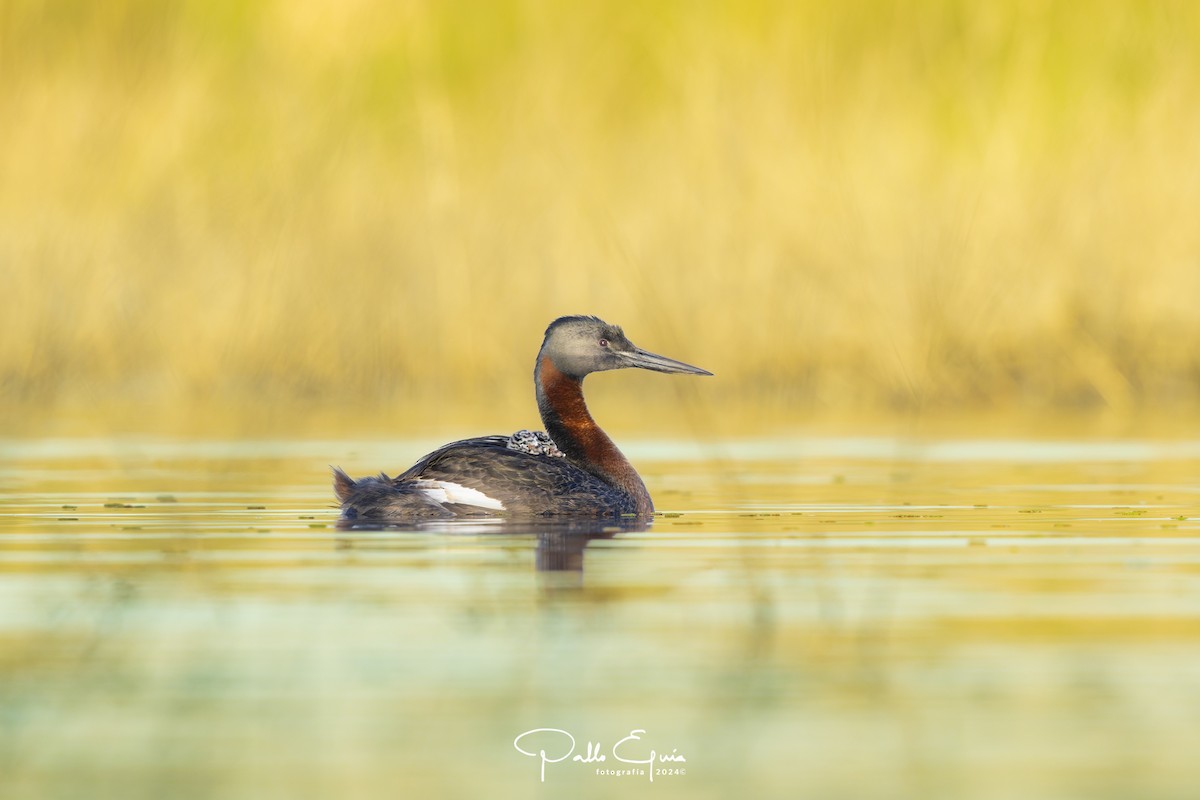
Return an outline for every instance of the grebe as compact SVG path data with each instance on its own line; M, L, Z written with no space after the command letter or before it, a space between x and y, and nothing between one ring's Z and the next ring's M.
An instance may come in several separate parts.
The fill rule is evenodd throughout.
M392 523L413 520L490 515L648 516L654 512L650 495L635 469L589 414L582 392L582 378L593 372L633 367L668 373L711 375L708 371L640 349L631 343L620 328L590 316L565 316L554 321L548 327L535 364L534 379L537 404L547 434L522 431L512 436L488 436L450 443L424 457L398 477L379 476L353 480L339 468L333 468L334 486L345 523Z

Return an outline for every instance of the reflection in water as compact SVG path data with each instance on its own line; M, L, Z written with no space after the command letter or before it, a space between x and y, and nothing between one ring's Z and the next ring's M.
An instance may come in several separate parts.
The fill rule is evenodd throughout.
M598 538L611 538L618 530L607 530L597 527L591 531L570 531L554 530L537 532L536 567L539 571L550 572L575 572L582 573L584 568L584 551L591 540Z
M628 520L453 521L410 529L338 530L323 473L330 453L356 448L364 466L382 461L379 443L0 442L0 794L8 798L120 796L121 800L410 796L517 798L540 790L536 769L511 746L519 732L547 727L571 730L606 753L633 729L688 756L687 775L624 780L566 761L547 771L546 796L689 798L703 797L992 798L1187 797L1194 793L1200 731L1190 710L1200 704L1200 447L1172 446L907 443L820 439L772 445L720 443L738 487L724 485L699 458L671 456L683 446L630 446L661 510L650 528Z
M343 530L364 533L375 531L437 533L449 535L458 534L492 534L519 538L532 537L536 539L535 565L538 572L584 572L584 551L590 542L597 539L609 539L621 533L649 531L652 521L638 518L598 518L536 517L532 518L487 518L425 521L405 526L354 523L354 521L339 520L337 527Z

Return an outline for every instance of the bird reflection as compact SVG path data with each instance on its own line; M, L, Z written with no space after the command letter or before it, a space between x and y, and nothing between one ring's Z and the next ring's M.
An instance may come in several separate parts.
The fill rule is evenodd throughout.
M560 518L533 518L529 519L497 518L428 521L414 525L396 526L357 524L344 520L338 523L339 530L354 532L391 531L432 532L450 534L496 534L506 536L536 536L534 564L536 571L550 573L574 573L583 575L585 549L594 540L612 538L622 533L644 531L650 527L651 521L644 518L629 517L600 519ZM365 543L361 540L342 542L341 547L358 547Z
M583 572L584 552L589 543L595 540L612 538L620 533L646 530L649 526L649 520L626 519L617 521L586 521L574 520L564 523L557 523L532 532L537 536L535 559L536 570L543 572Z

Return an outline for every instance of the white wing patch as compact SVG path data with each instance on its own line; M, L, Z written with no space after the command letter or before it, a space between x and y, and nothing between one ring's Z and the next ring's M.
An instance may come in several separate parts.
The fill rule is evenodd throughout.
M451 482L446 481L426 480L416 481L417 488L431 500L440 504L460 504L500 511L505 510L502 502L487 495L480 491Z

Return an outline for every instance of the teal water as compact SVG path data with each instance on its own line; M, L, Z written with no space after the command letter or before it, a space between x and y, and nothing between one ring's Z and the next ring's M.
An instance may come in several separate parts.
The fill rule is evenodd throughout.
M4 798L588 797L1065 798L1193 796L1200 766L1200 441L793 439L631 443L625 450L641 470L661 512L648 529L528 527L472 522L416 530L342 531L335 528L327 464L359 474L405 467L434 442L174 440L131 438L0 441L0 773ZM649 752L672 756L658 776L604 773L644 769Z

